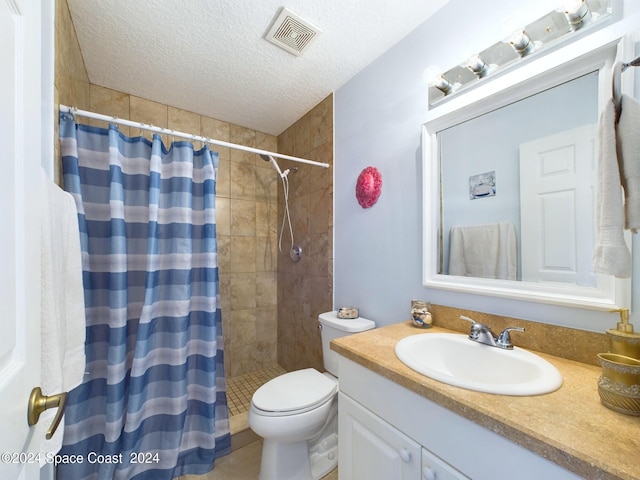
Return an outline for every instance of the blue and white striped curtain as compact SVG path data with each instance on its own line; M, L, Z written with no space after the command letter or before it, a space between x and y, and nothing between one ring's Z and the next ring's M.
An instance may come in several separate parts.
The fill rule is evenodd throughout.
M113 125L106 129L76 124L71 114L60 114L60 136L65 189L73 195L79 212L87 325L86 336L87 371L83 384L69 393L65 417L65 434L57 474L59 479L168 479L187 474L201 474L212 470L215 458L230 451L230 437L223 365L223 348L216 246L215 191L218 156L207 147L195 152L190 142L174 142L168 152L157 134L151 142L143 137L127 138ZM70 462L82 458L82 463Z

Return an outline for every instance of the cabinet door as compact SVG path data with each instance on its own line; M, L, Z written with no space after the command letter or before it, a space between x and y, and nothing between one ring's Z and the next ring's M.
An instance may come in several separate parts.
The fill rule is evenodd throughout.
M422 450L422 480L469 480L469 478L435 455L424 447Z
M421 476L421 447L414 441L345 395L340 392L339 397L339 480L363 479L372 480L419 480Z

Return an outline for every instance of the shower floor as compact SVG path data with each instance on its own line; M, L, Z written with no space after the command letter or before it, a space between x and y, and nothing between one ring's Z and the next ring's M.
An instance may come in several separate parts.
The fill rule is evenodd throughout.
M258 388L270 380L287 372L277 364L272 364L261 370L230 378L227 378L226 386L227 400L229 410L230 424L230 430L232 435L236 434L248 429L248 413L252 396Z

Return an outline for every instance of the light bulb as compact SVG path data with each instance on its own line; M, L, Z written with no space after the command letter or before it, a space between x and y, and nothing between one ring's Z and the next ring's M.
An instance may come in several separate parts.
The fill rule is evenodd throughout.
M584 0L565 1L562 6L563 12L569 24L574 31L582 27L587 21L591 19L591 12L588 6Z
M442 69L437 66L433 65L425 69L422 75L424 83L429 87L431 87L435 85L437 77L442 76Z

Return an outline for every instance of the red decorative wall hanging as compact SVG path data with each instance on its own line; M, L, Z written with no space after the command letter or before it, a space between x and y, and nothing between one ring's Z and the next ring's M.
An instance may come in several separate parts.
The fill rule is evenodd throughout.
M369 208L375 204L381 192L382 182L382 177L379 171L374 167L369 166L362 170L357 180L356 187L356 197L359 203L362 208Z

